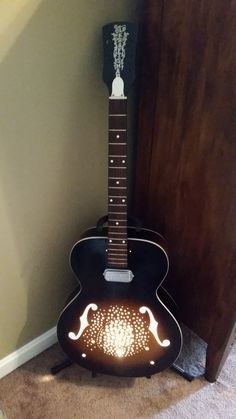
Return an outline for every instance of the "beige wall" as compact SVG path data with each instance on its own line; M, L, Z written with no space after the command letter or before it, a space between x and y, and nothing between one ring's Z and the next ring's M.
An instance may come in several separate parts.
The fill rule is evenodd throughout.
M102 55L101 28L103 24L115 20L135 20L138 15L138 1L128 0L49 0L19 1L3 1L0 5L1 18L0 67L0 334L0 359L55 325L58 314L68 294L76 285L68 266L68 254L72 245L83 229L91 225L106 212L107 91L102 81ZM15 4L10 10L9 3Z

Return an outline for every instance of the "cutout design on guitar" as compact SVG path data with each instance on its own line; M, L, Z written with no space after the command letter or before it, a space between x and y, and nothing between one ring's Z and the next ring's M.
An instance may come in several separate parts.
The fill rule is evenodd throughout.
M145 306L143 306L139 308L140 313L144 314L147 312L149 315L150 321L149 330L153 335L159 345L163 347L167 347L170 345L170 341L167 339L166 339L162 341L159 338L157 330L158 324L153 315L153 314L149 308Z
M71 340L78 340L83 335L83 340L87 347L92 351L98 349L102 350L107 355L114 356L119 358L128 357L135 355L144 350L149 351L150 331L158 344L162 347L166 347L170 345L170 341L167 339L161 341L158 335L157 330L158 323L155 319L151 310L145 306L140 307L139 310L135 310L130 307L121 305L111 305L104 309L98 309L97 304L89 304L85 309L80 319L80 328L78 334L71 332L68 335ZM149 325L144 317L139 314L149 314ZM88 321L88 314L91 309L96 312L91 315L90 321Z
M96 304L92 303L85 308L85 309L83 313L80 317L80 327L79 331L77 335L73 332L69 332L68 337L73 340L78 340L87 326L89 326L88 320L87 318L90 308L95 311L99 308L98 307Z

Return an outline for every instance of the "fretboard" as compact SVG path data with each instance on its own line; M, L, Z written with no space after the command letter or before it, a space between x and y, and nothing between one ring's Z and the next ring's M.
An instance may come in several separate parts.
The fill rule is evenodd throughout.
M108 267L127 268L127 99L109 99L109 142L108 165L108 250Z

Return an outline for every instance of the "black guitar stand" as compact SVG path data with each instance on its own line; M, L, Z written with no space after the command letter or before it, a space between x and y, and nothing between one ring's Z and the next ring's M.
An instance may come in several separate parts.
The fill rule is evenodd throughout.
M58 374L61 371L66 368L70 366L75 363L71 360L72 359L67 358L62 363L58 364L51 368L51 374L54 375ZM179 374L184 378L190 382L194 379L194 376L191 375L175 364L173 364L170 368L175 371ZM92 370L91 374L94 379L97 375L97 373L93 371ZM150 376L145 377L149 379L152 377Z
M71 359L67 358L66 360L61 363L56 365L55 366L51 368L51 371L52 375L56 375L57 374L62 370L70 366L74 363Z

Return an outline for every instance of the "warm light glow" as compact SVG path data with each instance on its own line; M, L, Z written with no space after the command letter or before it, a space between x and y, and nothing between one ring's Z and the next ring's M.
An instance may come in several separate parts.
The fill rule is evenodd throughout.
M40 376L38 380L41 382L45 382L44 383L53 381L55 378L52 374L48 374L46 375Z
M84 333L83 338L86 343L87 347L93 350L98 348L108 355L114 356L119 358L131 356L143 350L147 346L148 338L148 328L145 319L143 319L137 311L127 307L115 305L116 306L109 306L107 310L101 309L94 313L91 319L90 326Z
M78 333L69 332L68 337L73 340L77 340L81 338L89 351L100 350L107 355L119 358L134 356L142 351L150 351L150 339L151 333L160 347L166 347L170 345L170 341L167 339L161 340L158 334L158 322L156 321L152 312L148 307L142 306L138 309L134 309L128 306L120 305L111 305L104 308L99 308L97 304L91 303L86 306L83 313L80 317L80 325ZM86 358L88 354L82 353L81 357ZM152 359L149 364L154 365L155 363Z

